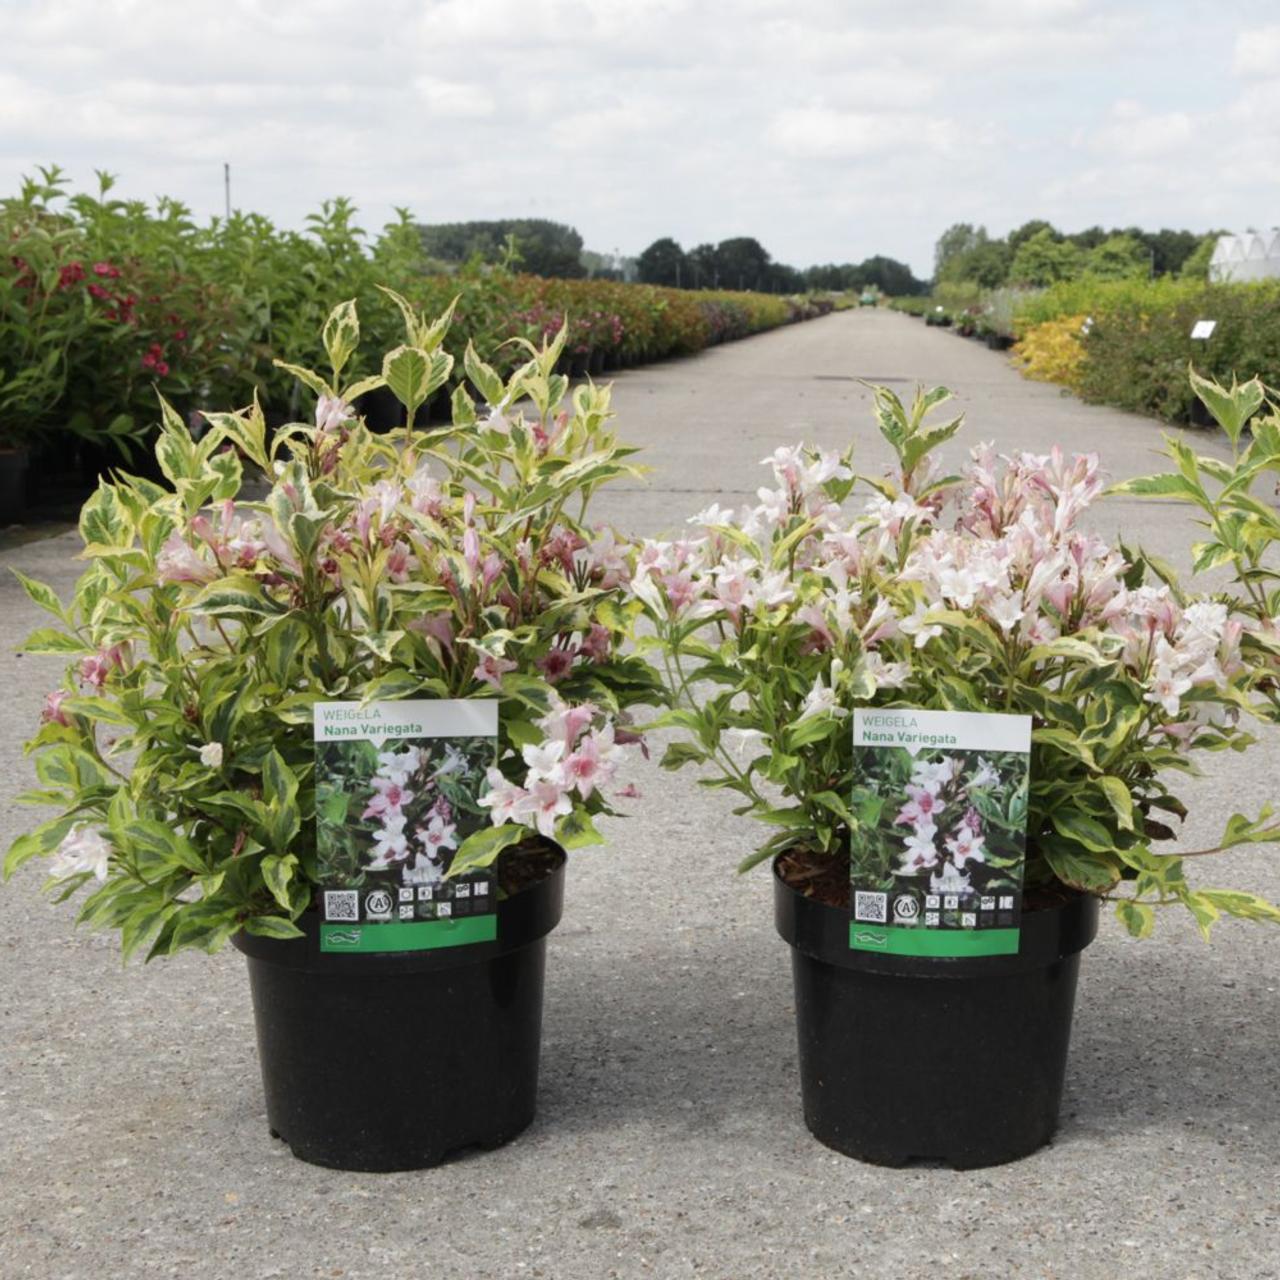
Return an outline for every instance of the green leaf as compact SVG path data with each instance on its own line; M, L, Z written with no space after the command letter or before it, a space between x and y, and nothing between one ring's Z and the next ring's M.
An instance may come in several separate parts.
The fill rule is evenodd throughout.
M268 854L262 858L260 866L264 881L276 902L287 912L291 909L289 886L298 867L298 860L294 854Z
M606 843L604 839L595 826L590 815L584 809L576 809L559 820L556 827L556 839L564 849L569 850Z
M452 357L442 352L430 354L416 347L402 346L384 356L382 374L387 386L405 408L408 422L412 422L417 411L447 379L452 366Z
M1154 927L1155 916L1151 906L1126 898L1116 903L1116 916L1134 937L1143 938L1150 935Z
M273 359L273 365L286 371L302 382L318 395L325 395L332 396L335 392L324 380L310 370L278 359Z
M1130 831L1134 830L1134 814L1132 798L1128 788L1121 779L1111 776L1104 776L1096 779L1097 784L1103 792L1116 815L1122 830Z
M450 878L466 871L489 866L503 850L519 843L529 836L528 829L518 824L508 823L501 826L482 828L466 838L458 849L451 864L449 874Z
M49 628L41 628L30 634L20 646L22 652L30 654L86 654L92 652L91 648L74 636Z
M337 385L343 368L359 344L360 329L355 298L335 305L329 315L322 330L322 340L329 357L335 386Z
M276 916L256 916L245 920L243 927L245 932L252 935L282 940L288 940L305 936L304 932L297 925L286 919Z
M690 763L699 764L707 760L707 753L693 743L678 741L669 744L666 749L660 762L660 767L666 770L675 771Z
M65 620L65 614L61 603L55 591L50 587L27 576L17 569L12 570L28 597L38 606L61 620Z
M1189 380L1199 399L1203 402L1235 447L1246 422L1265 402L1265 389L1257 376L1242 384L1237 384L1233 373L1231 389L1224 388L1216 381L1199 376L1192 367Z
M1090 852L1103 853L1110 853L1114 851L1116 842L1114 836L1103 824L1088 816L1079 812L1058 810L1050 815L1054 828L1063 836L1081 845Z
M287 612L287 607L267 595L259 582L246 574L233 574L206 585L188 606L192 612L213 616L236 617L277 617Z

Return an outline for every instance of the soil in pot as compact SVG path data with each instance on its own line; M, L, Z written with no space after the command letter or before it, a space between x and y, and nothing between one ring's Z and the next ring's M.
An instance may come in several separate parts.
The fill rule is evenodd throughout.
M774 867L776 925L792 950L804 1116L811 1133L830 1148L867 1161L897 1167L916 1162L943 1163L959 1169L989 1166L1026 1156L1049 1141L1057 1127L1080 954L1097 933L1097 899L1055 890L1026 893L1017 955L946 958L891 955L849 948L848 861L801 854L783 855Z
M540 1047L546 936L559 921L563 903L564 855L558 847L540 841L502 854L498 866L497 940L417 952L346 954L320 951L318 913L308 912L299 923L307 936L286 941L239 935L232 941L247 957L270 1131L305 1161L333 1168L379 1172L430 1167L467 1148L500 1146L524 1130L534 1117Z

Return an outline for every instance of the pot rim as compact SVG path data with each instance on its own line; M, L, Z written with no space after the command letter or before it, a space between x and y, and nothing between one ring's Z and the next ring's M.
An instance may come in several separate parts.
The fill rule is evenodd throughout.
M926 957L893 955L855 949L848 942L849 912L806 897L783 880L779 870L782 853L772 861L775 925L780 936L795 949L816 960L840 968L893 975L937 979L969 979L1015 973L1046 967L1083 950L1096 938L1099 915L1098 898L1081 892L1064 904L1022 914L1018 953L1009 955L958 957Z

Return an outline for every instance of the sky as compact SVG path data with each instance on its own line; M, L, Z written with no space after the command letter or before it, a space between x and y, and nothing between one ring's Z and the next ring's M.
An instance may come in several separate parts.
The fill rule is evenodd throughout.
M955 221L983 224L996 236L1036 216L1072 231L1091 225L1246 229L1280 224L1280 7L1271 0L1213 4L1164 0L441 0L0 0L0 192L9 193L39 164L61 164L79 188L93 188L95 168L119 175L118 193L147 200L163 193L187 203L202 220L223 210L223 162L231 164L233 204L294 228L327 196L349 195L361 209L360 225L375 233L401 205L426 222L536 215L573 224L596 252L634 254L663 234L693 244L755 235L777 260L800 266L886 254L929 276L938 234Z

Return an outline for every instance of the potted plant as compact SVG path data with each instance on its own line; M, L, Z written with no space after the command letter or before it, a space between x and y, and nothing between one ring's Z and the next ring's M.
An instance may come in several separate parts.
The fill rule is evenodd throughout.
M1220 913L1280 922L1277 908L1247 893L1193 887L1186 857L1159 852L1186 811L1170 781L1196 751L1245 748L1256 665L1225 605L1187 593L1165 568L1080 528L1080 519L1103 485L1096 456L1004 457L979 447L963 474L942 474L935 452L961 425L932 419L948 392L919 393L910 407L876 387L875 416L899 463L892 475L854 477L849 457L787 446L767 459L777 482L739 516L715 506L694 517L695 536L641 546L631 590L645 607L674 708L658 721L682 731L662 763L705 769L704 784L732 792L771 834L740 866L772 862L778 930L792 946L805 1120L818 1139L844 1153L895 1166L917 1157L969 1168L1014 1159L1047 1142L1056 1127L1080 953L1094 936L1101 902L1137 937L1151 932L1157 906L1182 904L1206 933ZM976 715L991 751L973 753L956 736L904 737L938 713ZM1276 828L1236 816L1221 846L1276 836ZM888 739L917 747L874 748L869 730L857 744L850 724L878 720ZM871 494L856 516L841 510L859 480ZM978 1096L956 1083L975 1079L989 1086Z
M528 1125L535 1107L545 936L560 917L565 849L601 841L592 819L608 812L630 706L655 696L647 664L618 650L634 607L622 602L622 549L612 534L582 524L595 489L635 470L611 430L608 388L577 388L553 373L565 335L542 345L505 381L469 347L465 375L490 407L479 412L464 386L454 393L452 427L375 436L348 409L358 395L385 384L410 422L453 364L440 347L449 317L429 322L395 294L406 320L406 343L386 355L378 376L347 376L360 331L354 303L336 307L324 328L329 374L292 369L316 400L314 424L290 424L269 441L259 407L207 415L208 431L197 441L166 404L156 453L167 484L125 476L99 485L79 520L89 564L70 603L25 577L22 585L55 622L26 642L28 652L65 654L71 665L30 744L40 785L25 798L60 811L10 847L3 873L44 857L59 900L87 888L80 921L119 930L126 957L235 945L248 957L270 1126L303 1159L336 1167L375 1170L428 1166L461 1146L499 1144ZM264 501L239 500L249 470L270 478ZM430 1080L409 1108L388 1080Z

